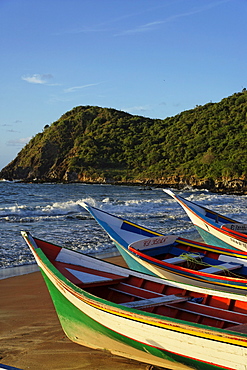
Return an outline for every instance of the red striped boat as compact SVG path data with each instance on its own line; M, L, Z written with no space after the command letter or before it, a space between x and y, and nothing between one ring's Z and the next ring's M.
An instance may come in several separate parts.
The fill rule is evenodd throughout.
M108 234L112 240L130 268L142 272L161 277L168 280L178 283L186 289L193 285L193 289L200 287L213 289L223 292L231 292L243 295L247 302L247 253L242 251L233 250L214 246L190 240L174 235L165 235L151 230L119 217L115 216L88 204L84 203L84 207L95 219Z
M108 350L113 353L147 363L175 370L195 368L199 370L211 370L216 369L227 370L247 370L247 304L240 299L233 299L229 296L221 297L215 291L202 289L196 292L180 288L175 284L112 264L53 244L33 237L27 232L22 232L23 237L30 248L40 268L48 288L61 324L67 336L76 343L90 347Z
M171 191L172 190L164 189L162 190L169 195L181 205L205 242L210 244L224 248L230 249L241 250L247 252L247 224L242 223L228 217L215 212L181 197Z

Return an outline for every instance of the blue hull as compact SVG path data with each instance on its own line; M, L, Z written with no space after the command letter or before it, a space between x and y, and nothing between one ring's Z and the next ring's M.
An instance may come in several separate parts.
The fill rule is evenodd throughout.
M235 248L231 245L226 243L212 234L206 231L195 225L198 232L206 244L213 245L223 248L227 249L231 249L239 251L239 249Z
M127 264L129 268L135 271L136 271L154 276L158 276L149 270L144 267L141 263L137 262L134 258L129 255L125 249L115 242L114 243L123 258Z

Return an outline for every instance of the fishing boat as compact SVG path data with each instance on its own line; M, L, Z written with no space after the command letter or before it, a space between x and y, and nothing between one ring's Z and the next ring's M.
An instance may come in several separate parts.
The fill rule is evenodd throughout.
M91 257L34 237L29 232L23 231L22 235L33 254L45 280L63 330L72 341L85 346L106 350L124 357L135 359L142 362L175 370L184 370L192 368L208 370L218 369L247 370L247 307L246 302L228 297L222 297L210 290L206 291L202 289L197 292L181 289L176 285L162 279L127 269L102 260Z
M242 223L194 203L174 193L168 189L163 189L165 193L169 195L179 203L185 211L190 219L197 229L199 233L205 242L211 244L225 248L232 249L242 250L247 252L247 224Z
M172 281L182 283L186 289L190 286L215 289L224 292L232 292L244 295L247 300L247 253L242 251L235 251L190 240L174 235L165 235L140 226L122 218L118 217L85 203L82 205L88 211L107 233L114 243L130 268L142 272L163 278Z
M0 364L0 370L22 370L22 369L11 366L6 365L2 364Z

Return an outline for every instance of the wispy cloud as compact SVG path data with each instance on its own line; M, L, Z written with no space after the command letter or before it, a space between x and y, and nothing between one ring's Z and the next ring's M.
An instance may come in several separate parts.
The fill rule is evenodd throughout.
M18 147L22 146L21 147L27 143L31 140L31 137L26 137L28 138L22 138L14 140L9 140L7 143L8 146L20 146Z
M206 4L199 7L195 7L190 10L189 10L186 12L175 14L167 18L162 22L165 23L171 22L179 18L182 18L190 16L196 14L201 13L208 10L213 8L224 3L231 1L232 0L221 0L217 1L205 3Z
M52 84L49 82L53 77L53 75L49 74L35 74L31 75L25 76L20 77L23 78L21 79L29 83L36 84L46 85L53 86L57 84Z
M152 31L162 24L169 23L177 19L186 17L199 13L203 12L220 5L228 2L232 0L218 0L220 1L216 1L209 3L204 3L206 4L200 7L196 7L191 9L186 12L174 14L162 20L159 20L151 22L141 25L135 27L131 29L122 31L116 34L115 35L115 36L119 36L130 35Z
M65 93L71 93L76 91L82 89L90 87L99 85L101 83L91 83L93 84L89 84L78 86L76 86L65 89L64 90Z
M169 3L165 2L165 4L160 5L145 9L141 8L138 12L134 12L129 14L121 14L121 16L113 18L101 23L93 25L85 26L81 27L81 26L68 29L63 29L56 33L57 36L62 36L65 34L70 34L72 35L84 33L99 33L113 31L113 27L114 23L120 24L120 22L126 19L131 18L137 19L140 15L154 11L159 11L159 14L162 14L162 9L169 7ZM140 34L146 32L150 32L154 30L159 26L163 24L171 22L179 18L190 16L199 13L203 12L220 5L228 2L233 0L214 0L210 2L206 2L201 6L192 8L186 12L182 13L178 13L170 16L162 20L155 20L142 25L135 26L129 29L120 31L114 34L114 36L122 36L127 35ZM175 4L178 3L178 8L181 0L177 0L175 3L175 0L171 0L171 3Z

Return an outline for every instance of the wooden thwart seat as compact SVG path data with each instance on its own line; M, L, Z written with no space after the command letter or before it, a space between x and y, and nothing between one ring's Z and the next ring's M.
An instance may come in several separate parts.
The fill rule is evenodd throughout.
M183 262L187 260L187 258L190 259L190 258L195 259L199 259L203 257L203 255L192 253L184 253L180 256L174 257L167 259L161 260L164 262L172 264L178 264Z
M228 311L230 310L214 307L210 307L211 313L210 315L207 310L208 306L201 306L200 304L193 302L192 302L188 300L188 306L182 307L173 306L173 302L168 302L167 306L172 308L179 309L180 313L182 311L188 313L217 320L224 321L230 323L235 326L236 325L240 325L244 323L246 328L247 328L246 319L246 315L243 313L235 311Z
M242 267L244 265L239 264L226 263L222 264L215 266L208 267L198 271L200 272L212 274L217 274L223 271L227 270L229 271L237 269Z
M146 308L148 307L161 305L169 302L170 303L177 303L185 301L189 300L188 299L188 297L184 297L173 295L169 295L165 296L157 297L146 299L142 299L138 301L134 301L122 303L120 304L126 307L135 308Z
M122 305L126 307L137 308L141 308L153 306L157 306L168 303L177 303L185 301L188 301L189 297L185 296L172 294L173 295L165 295L161 293L151 291L144 288L139 287L135 287L131 285L125 283L121 283L115 287L110 286L108 289L119 294L126 296L129 301L120 303Z

